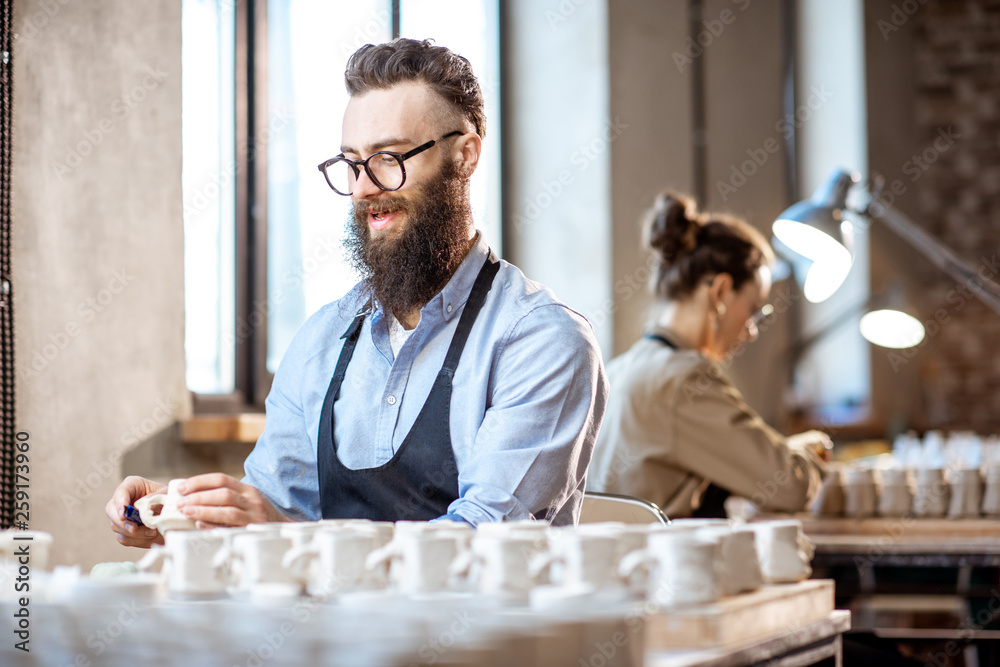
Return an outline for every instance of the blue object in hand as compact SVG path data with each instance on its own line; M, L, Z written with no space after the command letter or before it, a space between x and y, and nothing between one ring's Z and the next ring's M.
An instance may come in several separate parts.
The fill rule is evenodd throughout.
M132 522L139 526L144 526L141 520L139 511L133 506L129 504L125 506L124 513L124 519Z

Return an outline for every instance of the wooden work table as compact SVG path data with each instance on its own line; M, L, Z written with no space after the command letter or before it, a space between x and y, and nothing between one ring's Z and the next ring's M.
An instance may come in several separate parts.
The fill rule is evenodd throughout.
M994 612L1000 589L1000 522L992 519L940 519L908 517L858 519L801 515L803 529L817 549L813 560L814 576L836 580L837 606L851 610L853 630L887 640L918 645L939 640L944 647L954 646L956 651L975 653L980 664L996 664L1000 656L1000 616Z

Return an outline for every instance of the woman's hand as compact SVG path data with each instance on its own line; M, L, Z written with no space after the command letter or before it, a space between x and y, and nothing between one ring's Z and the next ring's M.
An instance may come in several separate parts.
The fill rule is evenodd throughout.
M807 451L826 462L830 462L833 445L831 438L826 433L816 430L811 430L805 432L789 436L787 439L788 446L792 449L800 451Z

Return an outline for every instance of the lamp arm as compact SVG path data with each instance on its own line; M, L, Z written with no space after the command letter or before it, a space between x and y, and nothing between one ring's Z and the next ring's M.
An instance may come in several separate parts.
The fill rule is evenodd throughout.
M821 326L817 327L813 333L795 340L786 350L786 354L791 361L790 367L793 370L803 355L816 344L841 328L856 316L865 312L871 308L876 300L876 296L872 295L865 299L841 310Z
M889 207L879 207L881 211L877 213L869 206L861 213L871 218L880 220L888 227L912 246L940 269L957 281L964 284L985 304L1000 315L1000 285L979 273L956 253L901 213Z

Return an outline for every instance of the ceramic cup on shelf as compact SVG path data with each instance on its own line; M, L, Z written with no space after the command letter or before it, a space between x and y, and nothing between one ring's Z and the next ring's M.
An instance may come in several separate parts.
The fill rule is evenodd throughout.
M981 511L983 488L982 478L978 468L971 468L952 471L950 487L951 491L947 516L952 519L967 518L979 518Z
M139 561L138 568L145 573L162 561L166 561L161 571L168 591L174 596L186 598L211 598L221 596L225 591L224 564L216 559L224 544L224 537L215 531L183 531L170 530L164 536L165 545L155 546Z
M618 540L613 536L574 527L552 529L549 535L549 550L536 556L532 561L531 566L532 576L541 576L545 571L552 570L552 582L557 586L570 587L588 586L596 590L619 585L621 581L617 574L617 568L619 561Z
M843 477L844 503L844 514L849 517L856 518L862 518L874 516L876 510L877 492L874 476L872 470L865 468L854 468L845 470Z
M365 566L368 570L377 571L388 565L393 587L406 594L416 594L444 592L453 588L450 573L451 564L460 552L461 540L451 530L417 530L405 528L401 531L397 525L396 533L390 543L370 553L366 559Z
M229 583L236 592L245 593L251 592L255 586L262 584L275 584L300 585L300 581L290 569L283 566L284 554L292 548L291 540L269 531L247 531L233 534L230 544L223 546L216 555L213 564L220 567L227 567L232 574L232 578Z
M814 546L803 533L801 522L796 520L776 520L749 524L746 526L755 532L756 548L764 581L769 584L798 582L807 578L812 574L811 561L814 551Z
M996 463L986 468L985 479L985 486L981 508L982 514L990 518L1000 517L1000 464Z
M843 486L842 471L831 466L824 477L818 493L809 506L809 512L815 516L841 516L844 512L845 499Z
M185 479L172 479L168 484L167 492L147 495L135 501L134 506L139 512L141 520L145 526L156 529L162 533L173 530L197 530L196 522L185 515L177 507L177 503L180 498L179 486Z
M376 548L377 532L374 528L346 525L339 527L327 526L315 532L309 542L292 547L285 555L282 562L283 567L290 569L300 581L306 585L306 589L313 597L330 598L339 594L376 587L380 582L365 566L366 559Z
M671 609L717 601L722 595L717 566L722 556L718 540L699 538L694 531L656 531L649 534L646 548L632 552L624 557L619 566L618 574L624 578L630 577L636 568L646 568L649 573L646 600L664 609Z
M756 534L753 529L745 526L717 527L699 528L695 533L700 538L719 541L720 559L717 565L717 571L721 594L727 596L758 589L763 581L759 558L756 549Z
M523 604L528 602L530 592L537 582L537 577L532 573L531 562L539 553L539 541L530 533L512 531L508 533L501 532L478 534L472 540L470 549L462 553L452 562L449 574L453 577L464 575L470 579L470 585L482 595L492 600L514 604Z
M903 517L911 512L913 495L910 484L908 470L901 468L890 468L881 470L881 489L878 500L877 515L881 517Z
M53 539L50 533L32 530L9 529L0 531L0 566L12 566L16 572L20 565L28 565L35 571L42 571L48 568L49 555Z
M922 468L915 471L915 485L912 510L914 515L918 517L943 517L947 512L949 505L950 490L945 478L943 469L937 468Z

